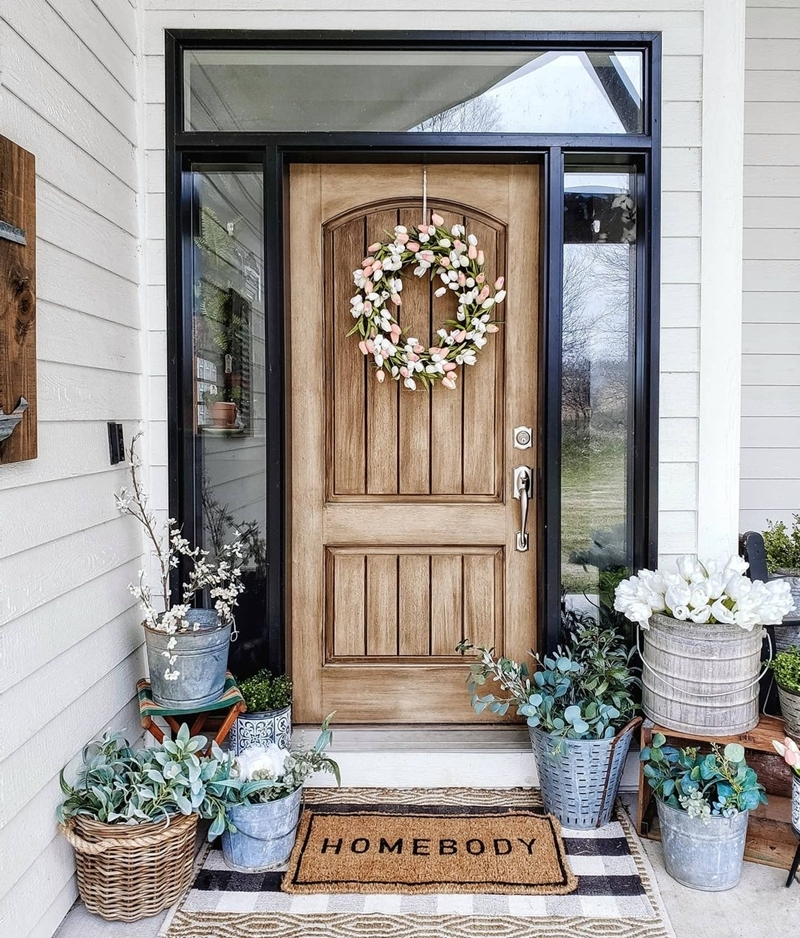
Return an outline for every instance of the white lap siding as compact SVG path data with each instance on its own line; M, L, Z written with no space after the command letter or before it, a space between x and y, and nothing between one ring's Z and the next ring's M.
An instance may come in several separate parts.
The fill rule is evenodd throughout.
M142 670L141 630L127 585L142 564L143 541L136 525L116 512L112 494L123 482L124 470L109 464L106 421L123 422L127 440L141 419L141 350L138 195L141 176L137 138L138 87L137 10L128 0L95 3L85 0L0 0L0 132L35 154L37 174L37 222L39 459L0 467L0 875L0 934L9 938L49 938L76 897L72 849L56 831L55 808L60 798L57 774L91 738L108 726L139 728L132 694Z
M763 530L767 519L790 521L793 512L800 512L800 4L795 0L751 0L747 5L746 56L743 344L742 373L741 530Z

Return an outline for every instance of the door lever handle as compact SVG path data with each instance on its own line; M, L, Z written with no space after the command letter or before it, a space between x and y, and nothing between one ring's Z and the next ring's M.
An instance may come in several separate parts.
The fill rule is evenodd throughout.
M513 497L520 501L521 516L520 523L520 529L516 534L516 551L525 551L529 550L529 536L527 532L527 526L529 502L533 494L533 476L531 468L527 466L520 466L514 469L513 480Z

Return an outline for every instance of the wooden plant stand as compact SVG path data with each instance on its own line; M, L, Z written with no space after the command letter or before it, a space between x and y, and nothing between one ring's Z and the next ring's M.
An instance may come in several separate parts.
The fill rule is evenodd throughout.
M666 737L669 745L677 747L696 746L709 751L712 743L723 745L733 742L741 744L746 750L748 764L756 770L760 781L765 787L769 802L751 813L748 826L745 854L746 860L787 870L791 868L799 844L791 825L791 772L772 746L772 739L784 740L785 734L783 719L762 715L758 725L748 733L727 737L708 737L682 733L663 728L646 719L641 728L641 748L650 746L654 733L660 733ZM637 829L640 836L653 840L661 840L653 790L648 785L640 763Z

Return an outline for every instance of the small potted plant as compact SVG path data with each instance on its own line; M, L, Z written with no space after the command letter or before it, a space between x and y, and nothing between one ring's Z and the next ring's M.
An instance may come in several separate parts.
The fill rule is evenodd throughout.
M313 772L331 772L341 785L339 766L324 753L333 738L329 726L332 714L324 720L317 740L312 749L289 751L272 744L265 747L253 747L246 749L233 759L228 786L225 790L225 818L226 828L222 834L222 847L225 861L232 869L249 872L270 869L285 863L294 845L300 810L303 784Z
M198 817L215 820L219 831L222 787L229 772L227 756L215 745L210 756L201 755L207 743L204 737L192 737L184 724L174 738L154 747L134 750L120 734L107 735L85 746L76 780L71 786L60 773L64 802L56 809L62 832L76 851L78 890L88 910L108 920L132 922L156 914L176 901L188 886L192 877Z
M292 732L291 704L292 698L292 681L285 675L273 676L269 670L263 669L239 684L247 706L247 712L238 715L232 727L230 736L232 749L238 754L253 746L265 747L273 744L289 750Z
M209 391L204 394L203 401L207 408L214 429L232 430L236 428L238 411L236 402L228 390Z
M573 614L567 647L559 647L552 656L533 656L540 669L532 673L526 664L503 658L496 659L492 649L476 648L466 641L457 646L460 652L474 651L478 662L472 665L468 683L475 711L502 715L513 709L527 721L538 772L544 806L566 826L577 828L599 827L609 822L627 754L638 719L633 694L637 679L630 665L631 654L619 633L611 629L601 629L590 615ZM506 696L477 692L490 681L498 684Z
M749 813L767 800L756 773L745 761L745 749L737 743L728 744L722 749L714 743L711 753L702 753L696 748L677 749L665 746L665 736L655 733L650 746L640 752L644 776L655 793L667 872L682 885L705 891L720 891L732 888L740 881Z
M790 529L784 522L767 522L768 526L762 535L765 548L767 567L771 579L785 579L789 585L794 602L794 615L800 610L800 514L793 514L793 521ZM781 651L792 644L800 644L800 625L788 625L775 631L775 642L777 650ZM791 611L786 618L793 616Z
M774 739L771 744L792 770L792 789L791 822L796 835L800 838L800 749L793 739L786 737L783 743ZM792 876L787 885L791 883Z
M800 737L800 648L793 645L777 654L770 664L778 690L781 712L784 718L787 732Z
M723 563L714 561L702 563L690 554L678 558L676 571L644 570L618 584L614 608L642 628L643 708L646 716L665 728L705 736L725 736L747 732L757 724L759 716L758 698L764 625L778 623L794 605L786 581L752 581L744 575L749 565L737 555Z
M159 581L157 593L152 591L141 570L138 583L130 585L129 590L139 601L145 615L144 627L149 672L154 702L161 706L188 710L217 700L223 694L230 641L237 636L233 611L242 590L241 573L242 550L239 541L223 546L212 559L209 552L198 547L192 548L174 521L170 520L165 531L161 532L141 482L137 444L142 434L137 434L132 440L129 456L132 487L122 489L116 497L119 511L135 518L143 527L159 565ZM183 583L179 602L174 601L170 581L173 571L188 566L187 580ZM213 606L210 610L193 608L192 603L207 595Z

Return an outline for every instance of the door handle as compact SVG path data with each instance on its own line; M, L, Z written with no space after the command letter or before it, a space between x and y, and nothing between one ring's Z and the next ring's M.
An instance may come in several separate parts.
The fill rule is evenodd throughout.
M527 526L529 502L533 494L533 476L531 468L527 466L520 466L514 469L513 480L513 497L520 501L521 516L520 523L520 529L516 534L516 551L525 551L529 550L529 536L527 532Z

